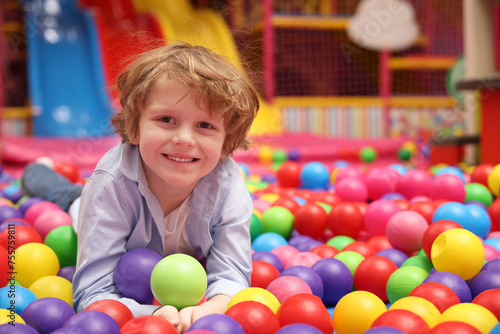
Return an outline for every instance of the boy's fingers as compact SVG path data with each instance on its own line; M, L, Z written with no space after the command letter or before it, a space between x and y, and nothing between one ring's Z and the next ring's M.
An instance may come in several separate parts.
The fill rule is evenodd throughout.
M176 308L172 306L166 306L162 307L154 312L153 315L158 316L159 316L165 319L175 327L177 327L180 323L179 314Z

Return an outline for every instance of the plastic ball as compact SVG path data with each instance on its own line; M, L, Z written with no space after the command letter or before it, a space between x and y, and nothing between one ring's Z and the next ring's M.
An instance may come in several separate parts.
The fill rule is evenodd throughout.
M500 270L483 270L473 277L469 283L470 291L471 289L471 294L473 299L477 297L481 293L488 290L495 289L500 289Z
M398 300L390 306L389 310L402 309L407 310L416 314L420 316L428 325L431 328L437 323L441 313L434 304L427 300L423 298L414 296L408 296Z
M379 327L374 327L369 329L362 334L405 334L405 332L401 331L401 330L394 327L386 326L377 326Z
M463 183L465 183L464 175L463 171L456 167L452 166L445 166L439 169L438 169L434 175L435 177L443 175L453 175L458 177L462 182Z
M466 196L466 192L462 180L458 176L451 174L442 174L433 178L430 188L430 197L434 200L439 199L443 199L451 201L459 202L463 202Z
M374 255L377 251L377 249L373 246L363 241L356 241L354 242L349 244L343 248L343 252L348 251L350 251L358 253L364 257L368 257Z
M42 200L44 199L37 197L26 197L28 196L21 198L19 202L17 203L18 205L18 209L22 214L24 216L28 208L32 205L36 203L44 201Z
M401 267L408 266L412 266L419 267L429 272L433 269L433 265L431 261L427 256L423 255L416 255L411 257L409 257L406 261L405 260L401 266Z
M471 183L479 183L487 187L488 187L488 176L491 172L494 166L490 164L478 164L473 170L471 174Z
M427 300L433 304L438 310L441 313L451 306L460 303L460 300L456 294L452 289L445 285L440 283L432 282L426 282L421 284L416 287L410 292L408 296L419 297Z
M498 164L493 167L488 175L487 183L490 190L496 197L499 197L500 183L500 164Z
M179 310L185 307L196 305L202 298L205 294L207 286L207 276L205 270L199 261L189 255L178 253L167 256L159 261L154 268L151 274L151 289L154 296L161 305L171 305L175 307Z
M398 268L392 261L385 257L381 256L372 256L364 259L357 267L353 278L355 290L367 291L374 294L384 302L388 300L387 295L386 288L388 280L394 271Z
M129 251L122 255L115 267L114 276L116 286L122 295L125 297L131 298L139 302L145 303L153 301L153 294L151 290L151 277L153 269L162 258L159 254L149 249L143 248L137 248Z
M255 301L243 301L232 306L224 313L236 320L243 328L247 334L251 333L260 334L273 334L280 329L280 325L277 316L270 308L263 304Z
M356 252L352 251L346 251L344 247L344 250L335 255L334 258L341 261L342 262L348 267L353 276L358 266L365 258L364 256Z
M227 309L228 309L234 305L244 301L254 301L259 302L270 308L275 314L280 306L280 303L276 297L270 292L265 289L257 287L251 287L242 290L237 293L233 296L228 304Z
M300 186L300 182L301 166L297 162L291 161L285 161L279 168L276 173L277 180L280 186L285 188L289 187L292 188L296 188Z
M431 177L427 172L418 169L410 170L400 177L396 185L396 191L404 196L407 200L418 196L428 196L429 194L431 183Z
M377 152L374 147L368 146L366 146L361 149L359 153L359 159L363 162L367 163L374 162L377 158L378 155Z
M245 334L245 331L241 325L232 317L228 315L224 314L210 314L196 320L189 328L190 331L195 330L202 329L209 330L215 332L219 334Z
M416 314L410 311L402 309L396 309L392 310L389 310L378 317L372 324L371 328L382 326L390 326L399 329L405 333L410 334L421 334L427 333L429 329L428 325L423 318Z
M57 227L50 231L45 237L44 244L50 247L56 254L58 258L61 267L76 266L77 248L77 236L72 226L68 225Z
M361 334L368 330L376 319L381 315L387 311L387 309L383 301L373 293L365 291L354 291L344 296L336 305L333 315L333 320L336 333L341 334Z
M432 328L427 334L447 334L451 333L456 334L481 334L481 332L476 328L464 322L458 321L447 321L439 324Z
M100 311L107 314L113 318L117 323L121 327L126 323L134 318L134 317L131 311L126 305L121 302L117 300L109 299L103 299L94 302L87 306L84 311L94 310L92 311Z
M329 173L325 165L320 162L313 161L308 163L303 166L300 175L300 184L302 188L309 189L327 189L328 184L329 180Z
M500 231L500 198L496 198L493 202L488 209L488 213L491 219L492 224L491 231Z
M43 297L32 302L22 311L21 316L27 324L34 328L41 333L50 333L62 327L68 319L75 315L75 312L70 304L58 298L48 297Z
M472 303L461 303L452 306L442 313L438 321L440 323L450 321L459 321L464 322L471 325L476 328L482 333L487 333L499 322L493 313L492 313L486 308L480 305Z
M298 253L300 253L298 249L290 245L284 245L276 247L270 251L279 258L284 266L285 267L290 259Z
M8 249L10 245L10 249L16 249L23 245L30 243L42 243L42 238L36 230L30 226L26 226L18 224L14 224L9 226L0 233L0 246ZM10 237L15 236L15 239L9 239L9 235ZM15 242L11 241L14 240Z
M487 187L480 183L474 183L474 182L465 185L466 196L464 202L476 201L481 203L488 207L490 206L493 201L493 197L490 191Z
M490 261L495 259L500 258L500 252L494 247L488 244L485 244L483 241L483 245L485 252L485 259L486 261Z
M379 235L377 236L373 236L369 238L366 242L371 246L378 252L385 249L392 248L394 248L392 246L385 235Z
M284 326L296 323L302 323L311 325L319 329L324 333L332 333L334 329L333 320L319 297L311 294L298 294L289 298L281 305L276 313L281 326L284 327Z
M472 303L480 305L484 307L493 313L500 322L500 288L491 288L493 289L486 290L478 294L472 301Z
M347 202L340 202L332 207L332 209L326 218L326 222L328 226L336 236L347 236L351 238L357 238L359 234L363 227L364 221L364 217L359 208L356 204ZM341 250L340 248L337 249Z
M320 237L324 232L327 226L327 212L320 206L316 204L312 203L308 203L298 208L293 219L293 226L297 232L303 235L307 235L316 238Z
M27 243L17 248L16 253L15 271L17 272L16 280L23 286L28 287L34 282L40 278L47 276L54 276L58 273L60 266L57 256L51 248L41 243Z
M491 220L486 210L479 206L474 204L466 204L465 206L468 210L472 218L473 223L470 231L479 237L483 239L487 237L491 230Z
M408 296L413 289L422 283L429 274L424 269L417 267L409 266L399 268L391 274L387 282L386 290L388 299L391 304L402 298Z
M42 214L47 211L61 211L61 209L57 204L47 201L42 201L32 205L27 209L25 213L24 218L26 220L33 226L37 218Z
M8 219L17 218L22 219L23 217L22 213L16 208L15 207L7 206L0 206L0 223Z
M251 287L258 287L266 289L269 284L280 275L280 273L275 266L267 262L259 260L253 260L252 263L251 284Z
M335 248L340 251L347 245L355 241L352 237L347 236L343 235L339 235L331 238L325 243Z
M252 254L252 261L260 260L263 261L267 262L271 264L280 272L284 269L283 263L281 261L278 257L278 256L269 251L257 251Z
M252 245L252 249L255 251L271 251L275 248L279 246L288 245L288 241L281 235L277 233L273 232L266 232L261 234L253 240Z
M445 220L440 220L436 221L428 226L424 233L422 237L422 247L427 257L431 259L431 251L432 245L435 240L442 232L455 228L462 228L462 226L456 222L449 220L443 219Z
M280 276L271 282L266 289L276 296L279 302L282 303L286 300L292 296L299 294L312 294L312 291L310 287L305 281L298 277L294 276Z
M301 279L308 284L310 288L312 293L322 299L324 293L324 289L322 280L320 276L312 269L308 267L302 266L293 266L288 268L281 272L280 276L292 276L297 277Z
M0 289L0 308L6 309L20 315L27 306L38 298L36 296L32 291L24 287L15 285L8 285Z
M463 204L456 202L449 202L443 204L436 209L433 216L432 221L434 222L440 220L450 220L454 221L458 223L465 229L471 231L473 224L473 220L468 209Z
M66 279L62 277L58 276L45 276L38 279L29 286L29 290L30 290L39 298L51 297L60 299L72 306L73 304L72 284Z
M67 162L61 162L55 164L53 170L63 176L69 181L73 183L76 183L80 178L79 172L77 166L71 163Z
M322 299L325 305L334 305L344 296L352 290L353 286L353 276L349 268L340 260L331 258L325 258L327 259L322 259L315 263L311 268L319 275L323 282L324 292Z
M352 178L348 177L336 182L335 191L337 195L344 201L349 202L366 202L368 198L368 190L363 180L359 178Z
M286 262L285 269L289 268L293 266L305 266L310 268L322 258L317 255L306 251L304 252L300 252L295 255Z
M11 324L7 323L0 324L0 334L40 334L37 330L30 326L16 321L16 325L12 326ZM20 318L19 316L18 319Z
M12 322L16 324L25 324L25 322L21 317L21 316L11 310L0 308L0 325L5 324L6 324L10 327L12 327L12 325L8 322ZM13 332L9 331L8 334L12 333Z
M425 231L428 227L427 221L419 214L413 211L400 211L391 216L386 225L386 235L390 243L396 248L408 253L419 250L422 246L422 237Z
M364 216L364 226L369 233L373 236L382 235L386 235L386 227L389 220L394 214L400 211L399 206L393 201L384 199L380 199L374 201L368 205L368 207Z
M384 194L394 192L396 191L396 186L398 179L400 175L397 171L389 167L373 167L365 176L365 184L367 188L368 192L368 198L373 201L380 199Z
M293 324L290 324L280 328L279 330L274 333L276 334L323 334L323 332L314 326L302 323L297 323Z
M429 201L421 201L419 202L415 202L410 204L408 210L414 211L422 215L426 220L428 224L432 224L432 219L435 209L433 202Z
M449 272L436 272L430 274L424 281L423 283L433 282L442 284L450 288L459 298L460 302L464 303L468 303L472 301L471 292L469 287L467 283L459 276L453 273Z
M175 327L163 318L157 316L149 315L144 315L131 319L121 326L119 334L174 334L178 333Z
M272 161L273 153L273 149L271 146L267 145L261 145L258 150L257 155L257 157L260 163L265 164L270 164Z
M389 248L378 251L375 255L377 255L385 257L389 259L399 268L409 257L408 255L400 250L393 248Z
M64 278L71 282L73 282L73 278L76 270L76 267L74 266L70 266L66 267L63 267L58 271L57 276L63 277Z
M309 250L309 252L313 253L321 257L322 258L326 258L333 257L340 252L334 247L329 245L323 244L321 245L315 246L315 247Z
M484 263L485 257L485 253L480 239L470 231L463 229L451 229L441 233L434 241L431 250L431 259L437 271L444 271L454 273L461 277L462 279L467 280L475 276L481 269Z
M400 148L397 153L399 160L403 161L407 161L411 159L412 154L408 149L404 148Z
M119 334L120 328L114 319L108 315L102 312L98 311L86 311L78 313L70 318L63 327L66 331L77 333L84 332L82 333L103 334Z

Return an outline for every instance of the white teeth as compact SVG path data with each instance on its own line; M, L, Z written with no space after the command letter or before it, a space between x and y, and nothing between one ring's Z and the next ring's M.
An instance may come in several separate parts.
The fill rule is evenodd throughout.
M192 158L180 158L171 156L167 156L169 159L174 161L181 162L192 162L195 160Z

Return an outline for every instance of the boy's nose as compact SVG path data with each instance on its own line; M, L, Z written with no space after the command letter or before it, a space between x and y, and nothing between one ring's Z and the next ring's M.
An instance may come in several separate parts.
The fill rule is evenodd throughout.
M190 146L194 145L194 134L192 130L186 126L180 126L175 133L173 138L173 142L176 144L183 145L190 145Z

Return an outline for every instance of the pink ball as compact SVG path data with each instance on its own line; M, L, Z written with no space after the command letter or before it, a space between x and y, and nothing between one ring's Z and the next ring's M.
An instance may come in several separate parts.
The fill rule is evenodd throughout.
M490 238L500 238L500 231L492 231L494 232L490 232L487 237L487 239Z
M322 259L321 258L320 256L314 253L308 252L300 252L295 255L289 259L284 267L285 269L289 268L293 266L304 266L310 268L317 262Z
M272 281L267 287L266 289L274 295L278 300L280 304L290 297L299 294L312 294L312 291L310 287L305 281L298 277L294 276L280 276Z
M394 214L389 220L386 227L386 236L393 247L406 253L410 253L419 250L422 246L422 237L429 225L423 216L418 213L413 211L405 210Z
M426 172L422 170L418 169L414 169L408 171L402 176L398 179L396 186L396 191L408 199L411 199L417 196L428 196L430 188L431 182L431 176Z
M410 199L410 203L414 203L425 202L429 202L430 200L430 198L426 196L418 196L414 197Z
M366 202L368 198L368 190L363 180L359 178L347 177L336 183L335 189L336 193L343 201L354 202Z
M267 201L259 199L257 199L253 201L253 208L260 212L260 213L264 213L267 209L271 207L271 203Z
M47 234L54 229L58 227L67 225L72 226L72 220L71 216L67 213L61 210L49 210L40 214L33 225L34 229L38 232L43 240L44 240Z
M384 194L388 193L392 193L396 191L396 185L400 175L395 169L387 167L375 167L368 172L365 176L365 182L368 192L368 196L370 200L376 200L383 196Z
M365 229L369 232L371 236L384 235L386 234L386 227L389 220L394 214L401 211L398 205L394 202L390 200L383 199L379 199L369 204L364 216L364 223Z
M271 252L279 258L284 266L286 266L286 263L294 256L299 253L298 249L292 246L288 245L281 245L283 246L279 246L272 249Z
M62 211L60 207L54 203L47 201L41 201L30 206L26 212L25 211L24 219L30 224L33 226L37 218L43 213L47 211Z
M345 178L351 178L349 177L363 179L363 175L356 167L348 166L340 169L336 176L335 181L337 183Z
M488 261L499 258L500 257L500 253L496 248L492 246L487 244L483 244L483 245L485 252L485 260Z
M462 181L458 176L451 174L442 174L433 178L431 185L430 191L430 195L431 199L436 200L441 199L463 203L466 196L466 193L464 185Z

